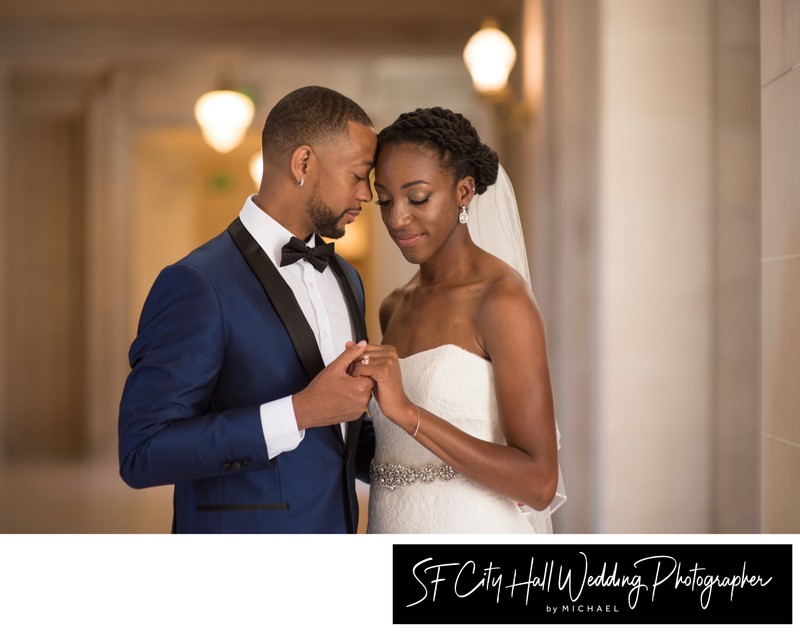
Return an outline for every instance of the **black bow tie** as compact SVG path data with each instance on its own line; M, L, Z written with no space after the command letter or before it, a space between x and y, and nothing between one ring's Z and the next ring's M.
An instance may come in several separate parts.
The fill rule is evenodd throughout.
M303 241L298 238L293 236L286 245L282 247L281 267L292 264L299 260L304 259L308 261L318 272L323 272L328 265L330 259L334 253L334 243L324 243L314 247L310 247Z

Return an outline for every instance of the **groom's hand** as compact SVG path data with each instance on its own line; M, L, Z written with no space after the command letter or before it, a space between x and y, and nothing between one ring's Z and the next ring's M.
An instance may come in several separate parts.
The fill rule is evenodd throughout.
M331 425L356 419L362 415L370 398L374 383L371 378L362 376L356 377L350 375L351 364L363 353L366 342L362 341L357 344L349 344L343 353L318 374L307 387L293 396L292 401L299 430L314 427Z

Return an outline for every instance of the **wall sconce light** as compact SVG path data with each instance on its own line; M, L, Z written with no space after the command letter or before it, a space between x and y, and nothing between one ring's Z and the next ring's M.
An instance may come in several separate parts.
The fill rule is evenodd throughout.
M494 104L499 115L508 122L521 123L529 119L532 114L532 108L529 103L515 101L508 83L508 77L516 61L517 54L516 49L508 36L500 30L496 21L490 19L483 22L481 29L471 36L463 51L464 62L470 73L474 87L479 94L489 100Z
M208 144L220 153L225 153L229 152L240 144L253 118L255 109L253 101L249 96L239 91L223 89L211 91L202 95L196 102L194 112L204 138Z

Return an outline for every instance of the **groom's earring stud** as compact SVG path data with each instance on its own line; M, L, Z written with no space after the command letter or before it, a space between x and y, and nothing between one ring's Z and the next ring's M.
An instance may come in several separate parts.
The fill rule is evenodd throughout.
M304 177L301 177L297 184L298 184L299 187L303 187L304 185Z
M467 224L469 216L468 215L468 208L465 204L460 207L460 211L458 219L461 224Z

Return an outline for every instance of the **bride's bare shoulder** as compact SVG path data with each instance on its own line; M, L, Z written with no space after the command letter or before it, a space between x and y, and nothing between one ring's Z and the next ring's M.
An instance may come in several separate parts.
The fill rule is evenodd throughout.
M498 258L488 255L492 258L487 265L487 281L482 291L477 310L477 327L483 339L485 332L505 332L510 333L520 329L533 330L543 333L544 325L543 319L530 285L516 270Z
M485 273L485 278L483 302L495 299L503 300L516 298L520 300L534 301L534 297L530 286L526 279L515 269L499 258L489 253L483 252L483 258L481 265Z

